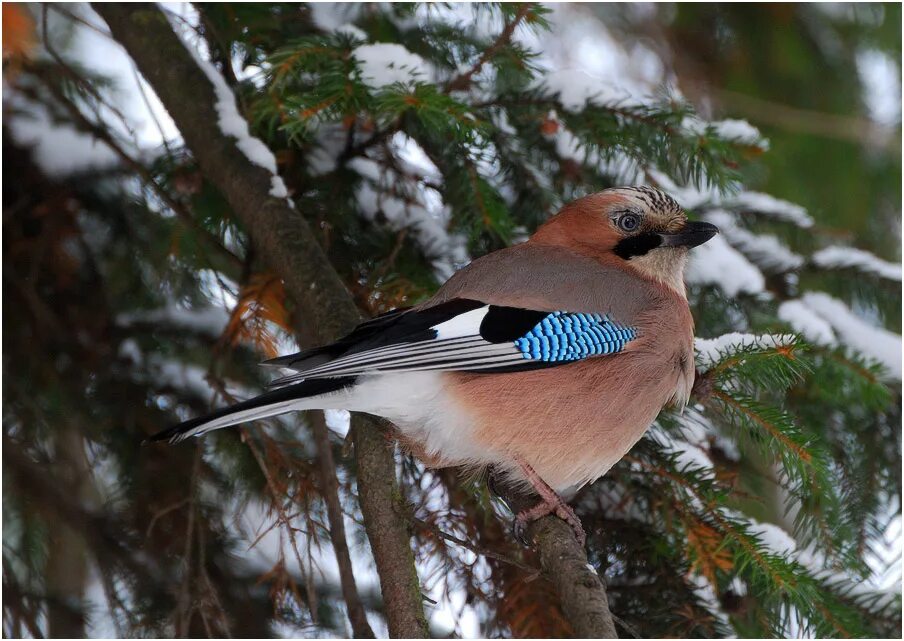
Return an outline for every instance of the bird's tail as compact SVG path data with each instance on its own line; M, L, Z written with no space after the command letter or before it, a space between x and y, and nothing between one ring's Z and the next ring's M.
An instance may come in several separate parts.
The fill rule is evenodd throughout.
M296 384L274 390L228 407L217 410L207 415L189 420L157 433L145 440L145 443L168 440L172 445L192 436L198 436L210 431L238 424L247 421L263 419L291 411L305 409L317 409L316 397L339 391L352 385L355 381L354 377L306 380Z

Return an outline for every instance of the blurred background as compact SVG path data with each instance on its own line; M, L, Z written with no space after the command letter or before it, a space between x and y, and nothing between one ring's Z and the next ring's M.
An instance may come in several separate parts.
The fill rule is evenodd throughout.
M580 512L591 534L592 562L606 577L621 636L879 636L900 634L901 519L901 5L876 3L459 5L163 3L173 29L235 96L235 112L272 151L284 191L308 220L363 313L373 314L420 301L470 258L521 240L568 199L616 184L655 184L676 196L691 214L719 224L723 239L695 257L688 274L703 370L720 368L735 347L751 357L724 386L735 406L701 403L682 417L665 417L631 454L637 462L684 477L707 501L700 502L625 463L581 495ZM303 417L222 433L175 448L138 448L140 439L179 420L263 388L257 360L298 349L292 334L294 306L222 196L200 170L162 104L97 14L85 4L3 4L3 629L5 636L345 636L350 634L312 441ZM428 619L435 636L564 636L570 632L548 583L524 570L537 560L512 542L487 489L450 471L434 472L400 451L397 471L416 515L413 539ZM344 440L348 415L327 414L353 564L368 620L378 637L386 634L379 587L357 504L354 464ZM796 336L801 352L781 352L734 333ZM470 549L437 535L438 530L474 544Z

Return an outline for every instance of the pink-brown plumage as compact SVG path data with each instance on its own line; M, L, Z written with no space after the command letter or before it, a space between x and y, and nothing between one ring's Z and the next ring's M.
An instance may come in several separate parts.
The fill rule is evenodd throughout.
M455 275L424 307L456 298L488 299L495 304L541 310L602 311L618 318L630 318L639 335L618 356L595 358L548 370L499 374L445 373L448 391L475 421L474 440L499 456L501 466L519 477L515 455L528 462L549 485L560 490L585 484L604 474L647 430L663 406L673 401L684 404L693 382L693 321L684 295L614 256L611 249L620 238L609 226L588 225L588 218L620 201L617 195L604 192L573 203L541 227L527 243L489 254ZM433 451L434 465L443 460ZM445 460L445 464L467 463Z

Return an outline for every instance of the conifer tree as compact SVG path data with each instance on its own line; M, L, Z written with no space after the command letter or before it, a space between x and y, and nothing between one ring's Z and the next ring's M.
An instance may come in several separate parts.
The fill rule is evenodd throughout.
M561 34L553 9L534 3L334 5L202 4L181 10L4 6L4 22L19 25L4 59L3 204L4 366L4 633L10 636L384 636L388 633L533 637L599 632L581 613L607 606L619 637L899 636L900 587L878 581L889 528L901 515L901 268L883 235L900 222L900 149L881 152L898 174L890 189L893 212L844 237L842 222L755 189L773 150L767 137L746 121L705 117L677 90L614 86L582 72L549 68L549 47ZM356 319L419 303L470 259L521 241L565 201L619 184L653 184L675 196L692 217L717 223L723 234L696 250L688 272L688 296L696 323L697 379L689 408L665 412L618 466L574 499L588 534L587 559L603 585L574 593L575 575L551 568L549 550L570 544L545 529L536 548L522 548L509 533L510 513L481 480L430 468L400 447L382 448L392 426L356 425L340 412L308 413L220 431L179 447L137 447L142 438L182 418L255 394L267 383L256 362L335 335ZM79 55L89 32L107 47L124 46L144 80L135 89L159 117L159 146L148 150L113 81ZM845 42L837 60L815 48L796 54L849 72L856 45L878 42L900 58L900 30L888 37L887 20L850 24L838 16L795 7L795 19ZM611 10L599 19L627 40L650 27L650 18ZM403 536L389 536L368 510L382 499ZM184 50L140 48L160 28L180 39ZM681 41L682 16L652 21ZM717 22L739 31L743 16L721 8ZM207 113L204 137L180 124ZM267 209L249 216L246 204L264 192ZM389 461L383 488L373 470Z

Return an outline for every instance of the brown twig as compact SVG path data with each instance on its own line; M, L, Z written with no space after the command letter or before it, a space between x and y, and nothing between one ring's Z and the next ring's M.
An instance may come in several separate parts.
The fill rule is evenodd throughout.
M122 162L139 176L142 180L173 212L178 218L195 231L204 244L225 260L233 273L238 272L242 266L242 260L228 249L212 234L200 226L187 208L160 185L150 171L126 152L107 128L88 119L74 103L70 100L51 82L42 79L45 85L78 125L106 144Z
M437 536L445 540L467 549L478 555L494 559L518 568L526 573L526 580L531 580L539 576L540 572L538 568L527 565L507 556L473 544L463 539L457 537L443 530L437 526L421 519L414 520L416 526Z
M472 78L475 74L479 73L483 66L510 42L511 38L519 24L524 20L533 8L533 4L527 3L519 9L519 10L513 19L505 25L502 31L495 41L486 49L477 61L468 71L453 78L445 87L445 93L460 90L465 90L470 86Z
M341 587L353 633L356 638L376 638L367 620L365 609L358 593L346 537L342 509L339 497L339 484L334 463L328 429L323 412L308 412L309 422L313 433L318 457L321 493L327 508L327 514L329 522L329 533L339 569Z
M281 496L277 488L264 458L246 429L241 427L241 440L248 446L260 469L265 478L271 497L271 501L285 532L289 538L291 548L300 572L306 586L308 605L313 622L317 622L317 597L308 578L309 574L306 570L297 546L296 532L281 503Z

